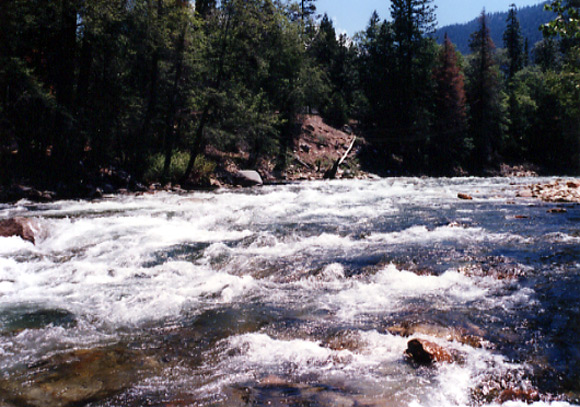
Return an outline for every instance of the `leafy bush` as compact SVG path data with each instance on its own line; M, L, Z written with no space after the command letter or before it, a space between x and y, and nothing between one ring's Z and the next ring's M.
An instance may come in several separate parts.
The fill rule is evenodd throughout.
M178 182L183 176L187 167L189 156L188 152L176 151L173 155L168 175L168 180L172 182ZM208 160L203 156L199 155L196 159L192 173L192 177L196 180L203 181L209 180L209 178L215 169L216 164ZM163 154L156 154L149 159L149 167L145 174L145 180L149 182L159 181L162 180L164 164L165 158Z

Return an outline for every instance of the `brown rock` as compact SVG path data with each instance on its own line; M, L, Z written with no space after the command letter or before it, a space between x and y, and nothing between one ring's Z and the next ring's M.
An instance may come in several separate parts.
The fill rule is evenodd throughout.
M32 366L24 373L0 381L0 392L7 401L20 405L39 407L63 407L81 405L108 397L118 393L129 387L140 379L144 372L156 370L158 366L157 362L135 351L120 348L108 349L77 350L66 354L58 355L40 362Z
M517 197L524 198L532 198L534 195L532 191L527 189L520 191L517 193Z
M38 226L35 221L25 218L14 218L12 219L4 220L0 220L0 237L8 237L17 236L25 240L35 244L35 236L38 230Z
M415 362L420 365L430 365L435 362L442 362L453 363L453 356L446 350L440 346L432 342L420 339L414 339L408 342L408 347L405 354Z
M529 403L540 401L540 398L538 392L534 390L530 390L516 389L509 388L500 393L499 400L502 404L509 401L523 401Z
M460 328L449 328L434 324L426 323L403 323L403 324L390 327L386 330L391 334L406 337L419 334L422 335L426 335L450 341L454 341L476 348L482 348L485 341L482 337L483 333L478 327L473 327L470 333L466 329Z
M459 193L458 196L459 199L466 200L473 200L473 197L467 194L461 193Z

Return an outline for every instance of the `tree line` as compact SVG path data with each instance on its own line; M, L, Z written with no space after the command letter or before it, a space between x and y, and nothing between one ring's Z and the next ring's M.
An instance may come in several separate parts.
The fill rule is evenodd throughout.
M303 113L317 111L332 125L356 124L369 143L362 157L386 173L424 173L443 175L481 171L500 161L533 162L553 172L573 172L579 168L580 116L578 5L576 0L554 1L548 7L560 17L544 28L545 38L526 53L515 6L511 7L502 49L496 49L487 30L485 12L470 40L472 55L462 56L448 39L440 46L430 37L437 23L432 0L391 0L390 20L373 14L366 29L351 38L338 34L328 16L317 16L314 0L196 0L14 0L0 3L0 181L5 184L25 179L40 183L79 182L87 175L120 168L141 180L203 184L214 167L205 154L212 149L228 152L247 151L246 166L253 167L264 157L274 157L279 170L283 170Z

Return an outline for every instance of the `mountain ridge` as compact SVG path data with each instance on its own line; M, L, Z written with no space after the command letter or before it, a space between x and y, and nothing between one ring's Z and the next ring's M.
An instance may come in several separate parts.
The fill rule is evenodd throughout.
M553 19L556 14L544 10L544 6L549 1L544 1L534 6L521 7L517 11L517 15L521 28L523 37L528 39L530 52L533 48L534 44L542 39L542 34L540 31L540 27ZM470 54L469 43L470 35L478 29L478 16L472 20L466 23L448 25L437 29L433 36L441 45L446 32L459 51L463 54ZM503 48L503 34L506 28L506 21L508 14L507 10L503 12L486 13L491 36L497 48Z

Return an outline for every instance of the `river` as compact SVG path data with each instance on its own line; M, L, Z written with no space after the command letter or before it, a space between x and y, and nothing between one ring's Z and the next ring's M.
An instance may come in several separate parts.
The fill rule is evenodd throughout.
M580 403L580 206L564 205L567 213L547 213L559 205L515 197L521 186L550 179L467 178L447 179L394 178L371 181L332 181L213 192L116 196L94 201L63 201L40 205L24 201L11 205L0 205L0 219L22 216L36 219L41 230L35 245L15 237L0 240L0 405L176 406L489 406L514 398L504 405L522 407L529 396L536 406L566 406ZM446 348L456 362L417 367L404 356L409 339L422 338ZM58 396L56 386L83 388L84 396ZM101 370L98 390L90 390L102 365L113 366L112 380ZM110 362L93 362L95 348ZM468 193L474 200L460 200L457 193ZM82 385L64 382L84 377ZM75 366L76 374L66 370L66 366Z

